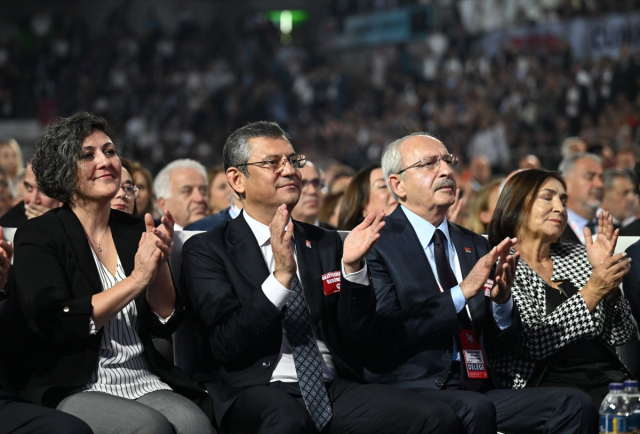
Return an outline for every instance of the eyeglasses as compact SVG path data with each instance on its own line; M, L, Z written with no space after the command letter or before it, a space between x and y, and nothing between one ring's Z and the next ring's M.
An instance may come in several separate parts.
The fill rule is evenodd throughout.
M432 172L436 170L440 167L440 161L444 161L453 169L457 168L459 161L457 157L451 154L446 154L442 156L432 156L423 158L415 163L403 169L395 174L401 174L407 170L412 168L419 167L423 167Z
M124 184L119 187L124 191L126 199L136 199L138 195L139 191L139 188L135 185Z
M239 164L235 167L254 165L261 167L270 169L273 173L278 173L285 169L284 168L287 161L295 171L304 167L306 163L306 157L303 155L297 155L286 158L284 157L279 160L275 159L275 158L257 162Z
M318 189L324 186L321 180L317 178L316 179L308 180L304 180L304 178L301 182L301 187L303 190L306 186L310 185L314 187L316 189Z

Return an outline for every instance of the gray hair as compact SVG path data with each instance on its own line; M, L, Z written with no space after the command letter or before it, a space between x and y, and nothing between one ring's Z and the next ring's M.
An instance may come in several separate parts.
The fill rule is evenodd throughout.
M259 137L275 139L276 138L284 138L290 143L289 137L285 131L275 122L259 121L248 124L234 131L227 139L223 148L223 161L225 173L231 167L237 167L244 175L250 176L246 164L251 156L252 150L248 140Z
M84 112L78 112L67 118L59 118L47 128L38 142L32 160L32 166L38 187L45 195L64 203L68 202L76 191L78 182L78 172L82 145L87 137L96 131L101 131L110 137L106 120L99 116Z
M602 165L602 161L601 157L592 153L581 152L577 153L574 153L567 156L559 163L558 169L561 173L564 178L569 175L573 169L577 161L582 158L587 158L591 159L596 162L600 165Z
M606 169L604 172L604 186L605 192L610 191L613 187L614 180L617 178L625 178L633 183L634 181L631 175L626 171L615 169Z
M383 173L383 176L395 200L399 201L400 199L391 188L389 184L389 178L392 174L396 174L402 170L402 155L400 151L400 145L409 138L416 136L424 136L435 140L439 140L426 132L415 132L404 136L392 142L385 147L381 159L381 165ZM404 173L400 175L404 179Z
M197 170L202 176L206 184L207 182L207 175L205 167L200 163L191 159L177 159L165 166L157 175L154 182L154 187L157 199L162 198L167 199L171 197L171 174L173 170L185 168L189 168Z

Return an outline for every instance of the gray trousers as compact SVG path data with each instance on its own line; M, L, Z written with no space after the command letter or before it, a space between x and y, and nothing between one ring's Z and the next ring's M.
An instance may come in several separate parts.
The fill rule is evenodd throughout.
M93 430L94 434L211 434L216 433L206 415L191 401L175 392L162 390L150 393L134 400L119 397L100 392L83 392L74 394L66 398L58 405L57 409L82 419Z

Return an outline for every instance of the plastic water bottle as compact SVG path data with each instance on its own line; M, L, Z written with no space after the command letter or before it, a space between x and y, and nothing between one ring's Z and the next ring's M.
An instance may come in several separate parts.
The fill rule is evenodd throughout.
M622 383L611 383L609 386L609 393L604 399L600 408L600 434L632 434L628 427L629 417L629 406L628 399L624 391L624 387Z
M627 396L630 414L629 419L628 428L630 432L638 434L640 433L640 393L638 389L638 381L634 380L628 380L623 383L624 387L624 391Z

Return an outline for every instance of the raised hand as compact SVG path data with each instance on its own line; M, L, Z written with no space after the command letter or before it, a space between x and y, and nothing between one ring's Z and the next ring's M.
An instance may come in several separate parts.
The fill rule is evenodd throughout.
M630 271L631 258L627 257L627 253L623 252L606 259L600 264L595 267L586 285L580 292L590 310L593 310L602 299L614 293L621 283L623 278Z
M498 259L503 257L508 258L511 247L517 242L517 238L510 238L506 237L502 242L479 260L464 280L460 283L460 287L466 300L468 300L475 296L483 289L486 282L490 275L491 269ZM503 283L507 282L507 277L500 274ZM496 294L498 297L500 289L498 287ZM504 273L504 269L501 265L501 273ZM503 286L503 289L507 288Z
M349 274L362 270L362 260L379 238L380 232L386 223L383 221L385 215L384 211L380 211L377 215L373 213L369 213L365 218L363 222L354 228L346 238L343 245L343 263L346 273Z
M36 204L34 203L27 204L25 204L25 213L27 217L27 219L31 219L35 217L37 217L47 212L51 208L48 208L43 205Z
M588 227L584 227L585 244L589 261L594 269L601 264L614 253L619 233L619 229L614 230L612 218L607 211L602 211L598 216L598 232L594 243L591 232Z
M460 212L464 206L466 202L466 198L460 198L462 191L461 189L457 189L456 192L455 200L452 206L450 206L447 212L447 220L454 223L458 223L458 219Z
M4 238L3 229L4 228L0 227L0 291L6 288L9 269L11 265L11 260L13 253L13 247L11 242L7 242Z
M171 213L167 210L161 218L161 226L155 228L152 216L149 213L145 214L145 220L146 232L150 235L156 236L156 247L162 251L161 261L165 261L170 257L173 245L174 227L175 222Z
M286 205L283 204L278 208L274 217L269 226L271 234L270 240L273 254L275 267L274 276L284 287L291 288L291 283L297 271L297 266L294 253L291 245L294 229Z
M139 284L144 289L154 280L157 273L159 264L161 263L162 251L156 245L157 241L153 234L146 232L141 235L141 237L135 259L134 269L131 275Z
M515 274L518 262L520 258L520 253L516 251L515 255L501 255L496 268L494 285L491 291L491 299L498 304L503 304L509 300L513 283L515 279Z

